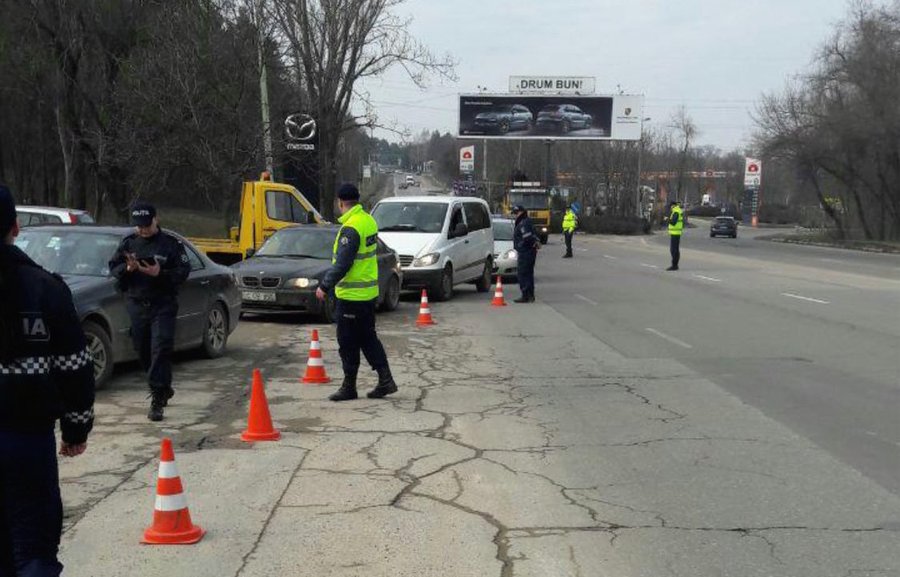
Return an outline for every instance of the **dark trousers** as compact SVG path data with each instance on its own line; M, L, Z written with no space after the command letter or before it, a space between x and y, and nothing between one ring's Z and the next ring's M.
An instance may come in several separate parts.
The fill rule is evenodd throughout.
M336 310L339 351L345 376L352 378L356 377L360 364L360 351L364 354L366 359L373 369L378 371L379 375L390 369L384 348L376 333L375 318L376 300L362 302L342 300L338 299Z
M670 245L671 263L671 267L678 268L680 257L680 243L681 235L670 235Z
M574 231L565 231L564 233L566 248L566 256L572 256L572 240L574 235Z
M58 577L64 568L57 560L58 547L61 535L63 510L59 487L55 437L52 429L39 433L0 432L0 577Z
M534 269L536 261L536 251L533 249L520 252L518 256L517 275L521 293L525 297L533 297L535 292L534 273Z
M148 381L151 391L162 391L170 389L172 385L172 360L178 305L176 297L169 297L164 299L145 301L128 299L127 308L131 321L131 335L134 347L139 356L140 362L148 377Z

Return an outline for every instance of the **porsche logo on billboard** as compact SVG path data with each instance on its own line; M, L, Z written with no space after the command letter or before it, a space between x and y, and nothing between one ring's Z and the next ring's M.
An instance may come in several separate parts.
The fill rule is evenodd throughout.
M583 96L573 95L498 95L477 94L459 96L459 137L464 138L526 139L597 140L640 140L643 96L633 95Z

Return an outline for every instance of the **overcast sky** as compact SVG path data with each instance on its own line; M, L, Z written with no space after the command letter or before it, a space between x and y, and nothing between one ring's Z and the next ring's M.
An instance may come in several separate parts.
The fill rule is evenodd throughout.
M424 129L456 132L457 93L476 92L479 85L496 92L507 92L509 75L563 75L596 77L597 93L634 92L646 95L645 116L651 117L650 125L669 125L673 109L683 103L699 128L698 144L712 144L728 151L743 146L754 128L750 114L761 93L780 90L790 78L807 69L816 52L848 10L846 0L407 0L400 8L402 14L412 16L411 33L438 54L450 53L458 63L456 84L434 79L426 90L419 90L400 69L365 83L381 123L399 125L415 134ZM395 140L388 132L375 134Z

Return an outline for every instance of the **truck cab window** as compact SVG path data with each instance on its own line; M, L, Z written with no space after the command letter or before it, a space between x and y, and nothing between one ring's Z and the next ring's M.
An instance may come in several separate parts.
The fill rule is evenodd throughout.
M304 224L308 224L308 212L293 195L283 191L268 190L266 193L266 202L267 214L270 219L286 222Z

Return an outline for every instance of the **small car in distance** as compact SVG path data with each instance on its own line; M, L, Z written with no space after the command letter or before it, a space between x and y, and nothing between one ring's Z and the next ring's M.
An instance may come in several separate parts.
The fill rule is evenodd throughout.
M728 216L718 216L712 221L709 236L712 238L718 236L728 236L732 238L737 238L737 222L734 217Z
M511 131L531 130L533 123L533 113L526 107L519 104L512 104L498 107L492 110L479 113L474 120L474 128L490 133L506 134Z
M17 212L19 223L22 227L32 226L42 224L90 224L94 223L93 217L86 211L82 210L52 207L22 205L24 206L17 206Z
M593 123L593 119L591 115L584 112L577 106L569 104L548 104L539 111L536 122L538 130L551 131L561 134L568 134L571 130L584 129L590 129Z
M316 291L332 263L334 242L340 227L336 225L298 225L281 229L273 234L251 257L232 266L240 284L244 312L268 314L275 313L310 313L329 323L333 322L336 302L333 294L329 294L324 304L316 299ZM378 265L379 296L378 303L379 308L386 311L393 311L398 307L403 277L398 256L379 239L376 254Z
M511 280L517 278L517 264L518 266L517 252L513 247L514 220L508 218L492 217L492 225L494 236L494 251L493 274Z

